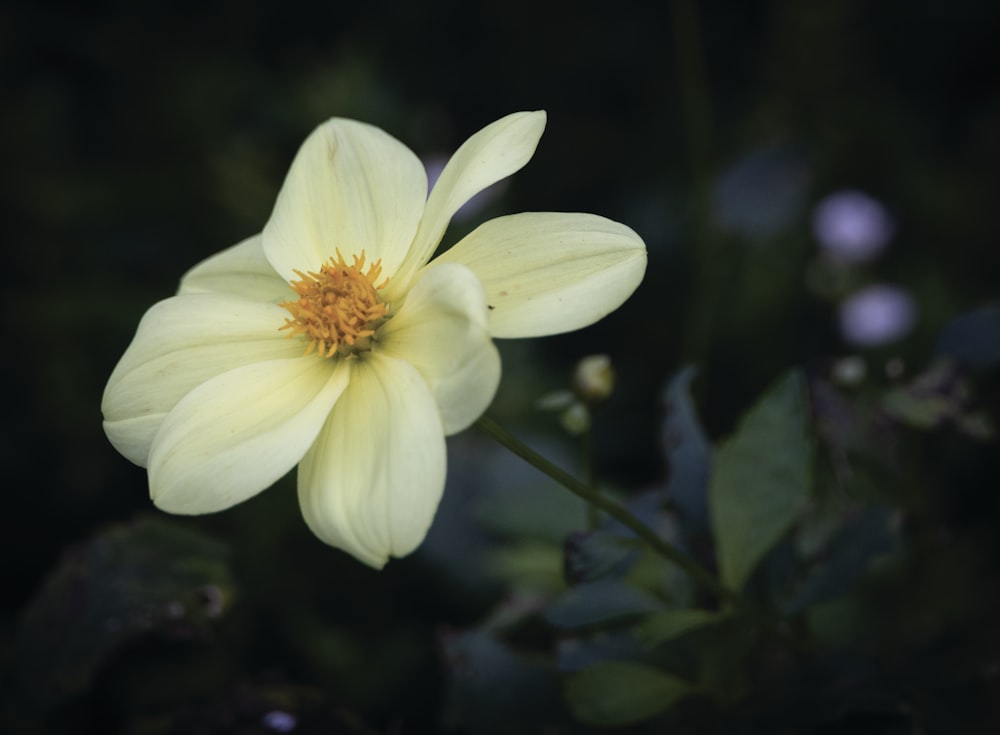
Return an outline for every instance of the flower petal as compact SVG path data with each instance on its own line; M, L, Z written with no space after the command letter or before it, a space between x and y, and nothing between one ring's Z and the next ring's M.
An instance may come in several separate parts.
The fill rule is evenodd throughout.
M466 428L485 411L493 398L500 379L500 358L489 334L486 295L477 277L466 267L456 264L445 264L425 270L408 295L401 310L379 330L377 349L385 354L404 360L416 367L429 386L439 409L446 434L450 435Z
M348 365L311 356L249 364L218 376L194 389L168 414L154 440L149 454L149 480L152 499L159 508L177 514L200 514L221 510L243 501L264 490L295 466L313 443L332 407L348 385Z
M414 550L425 537L441 498L445 479L445 441L434 400L418 371L406 362L373 353L367 359L351 364L350 386L337 403L316 442L299 465L298 484L300 505L308 526L323 541L344 550L372 567L381 568L390 556L403 556Z
M592 324L620 306L641 283L646 267L646 248L638 235L625 225L592 214L540 213L523 213L493 219L483 224L429 265L450 262L462 263L472 270L483 283L490 306L490 330L494 337L531 337L567 332Z
M441 240L454 213L473 196L494 183L514 173L524 166L533 155L545 127L546 115L544 111L514 113L492 123L470 137L453 155L446 165L429 196L420 226L403 268L397 276L396 283L389 282L389 296L396 296L395 288L406 288L412 275L430 259Z
M331 119L317 128L306 140L297 154L277 198L275 208L263 232L263 247L269 261L282 277L289 281L296 279L295 271L316 271L339 250L347 260L364 250L370 263L382 259L383 272L391 276L406 256L423 211L427 187L425 169L415 154L394 138L376 127L351 120Z
M289 285L272 267L264 254L261 236L258 234L209 257L187 272L181 279L179 294L218 293L241 297L256 301L277 303L295 296Z
M240 366L263 361L301 356L305 349L303 341L286 339L286 333L278 331L288 313L275 304L259 303L229 296L205 293L172 297L156 304L142 317L135 337L109 378L102 401L105 430L112 444L130 461L145 467L150 446L164 418L186 394L209 379Z

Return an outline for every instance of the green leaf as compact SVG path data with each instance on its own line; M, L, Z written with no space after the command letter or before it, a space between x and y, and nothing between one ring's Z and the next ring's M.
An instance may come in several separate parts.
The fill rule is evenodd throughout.
M451 631L442 637L444 660L450 700L466 732L487 733L543 732L558 729L546 726L560 694L556 672L545 659L517 651L489 632L481 630Z
M896 548L897 536L892 524L893 512L887 508L870 508L845 523L815 566L794 593L786 593L785 598L777 600L780 607L786 614L792 614L847 593L866 571L877 556L891 552Z
M743 419L735 434L723 443L716 452L709 493L710 509L722 581L734 591L741 590L761 559L781 538L798 517L807 501L811 483L812 444L807 432L804 380L799 372L792 372L773 385Z
M664 604L649 593L635 587L623 580L610 578L575 586L557 597L544 612L544 616L549 623L560 628L578 628L612 621L631 616L636 616L661 610Z
M568 580L573 583L581 583L592 582L608 576L619 576L625 573L638 556L642 546L640 541L633 537L628 537L606 530L578 531L570 534L565 543L565 569Z
M636 629L636 633L645 644L651 647L656 646L679 637L692 630L717 623L727 617L726 613L697 609L672 609L655 613L646 618Z
M515 584L522 588L553 593L565 589L562 567L563 563L563 555L561 549L553 545L534 541L524 541L492 550L488 555L485 562L485 569L492 577Z
M626 725L641 722L665 711L693 692L693 687L686 681L648 665L635 662L605 661L585 669L569 679L566 689L566 698L571 711L578 720L587 724L602 726Z
M664 392L663 398L666 415L661 430L661 441L670 471L665 490L666 496L675 506L684 520L693 525L700 531L708 525L707 492L712 462L712 448L702 428L691 395L691 384L696 376L696 369L692 366L686 366L673 376Z

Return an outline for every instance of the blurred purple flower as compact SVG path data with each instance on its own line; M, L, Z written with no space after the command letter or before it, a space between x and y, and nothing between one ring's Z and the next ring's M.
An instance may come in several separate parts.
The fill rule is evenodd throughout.
M893 221L883 206L876 200L864 193L856 190L843 190L826 196L815 208L812 221L814 234L823 249L835 257L848 262L861 262L872 259L884 250L895 229Z
M908 292L895 286L885 285L873 285L854 293L840 304L840 327L845 340L854 344L868 347L883 345L900 339L912 329L916 321L917 313L916 304Z
M288 733L293 731L298 725L298 719L292 714L279 710L273 710L266 713L262 719L262 723L266 729L281 733Z

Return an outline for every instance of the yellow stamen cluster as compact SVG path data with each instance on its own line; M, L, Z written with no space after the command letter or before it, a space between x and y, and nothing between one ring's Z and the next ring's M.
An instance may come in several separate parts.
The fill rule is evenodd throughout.
M388 282L388 278L377 284L382 269L380 260L370 264L365 273L365 254L353 255L353 265L347 265L338 249L335 257L322 266L319 272L294 271L301 279L290 284L299 297L297 301L291 301L280 303L293 316L279 329L291 330L288 336L303 335L310 339L305 355L315 352L328 358L339 352L348 354L369 348L369 339L381 322L388 316L389 306L381 300L378 293Z

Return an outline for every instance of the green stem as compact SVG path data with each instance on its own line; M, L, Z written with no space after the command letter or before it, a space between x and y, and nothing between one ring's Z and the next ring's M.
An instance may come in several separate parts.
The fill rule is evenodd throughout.
M743 599L722 585L720 581L696 562L665 541L654 531L640 521L621 505L597 492L539 454L512 435L490 418L482 415L476 423L478 427L508 449L590 504L630 529L651 548L665 558L681 567L694 581L732 606L745 612L751 612Z
M590 488L596 488L596 476L594 455L593 438L592 415L587 417L589 424L582 437L583 459L585 471L585 485ZM588 502L587 508L588 514L588 527L593 530L598 528L600 519L599 514L599 509L593 504Z

